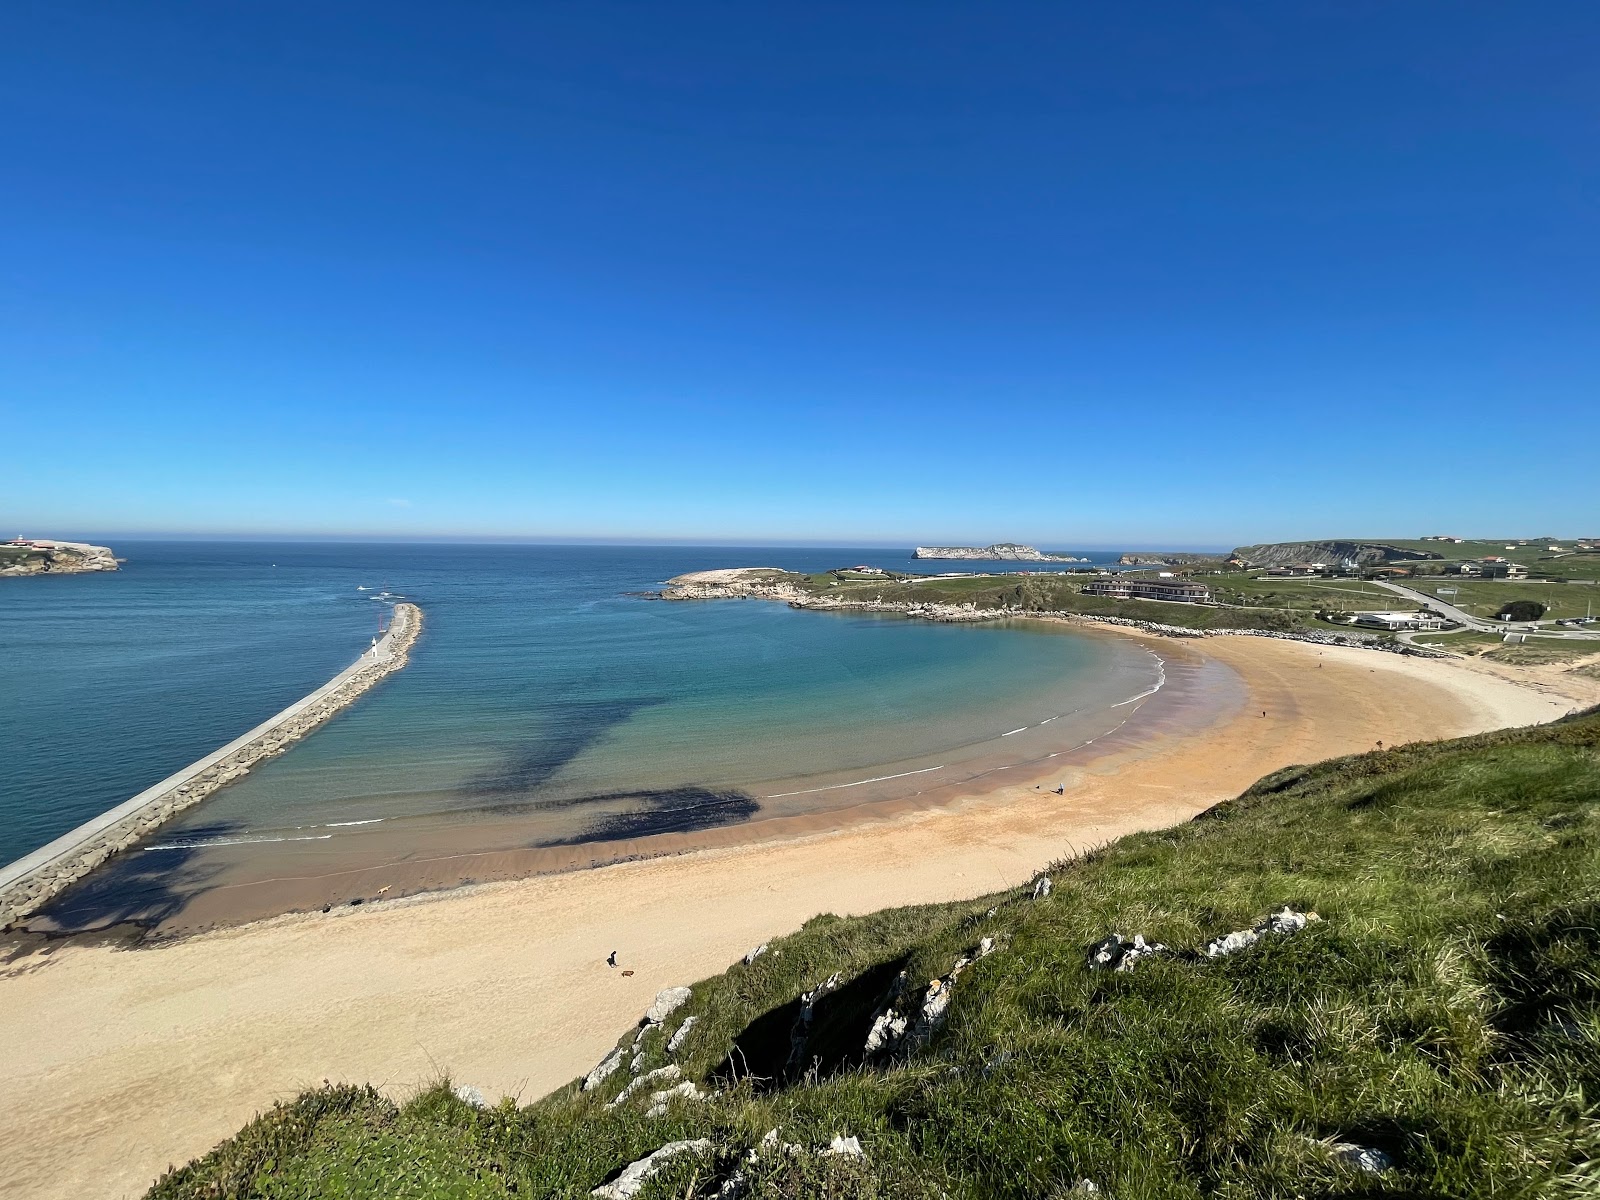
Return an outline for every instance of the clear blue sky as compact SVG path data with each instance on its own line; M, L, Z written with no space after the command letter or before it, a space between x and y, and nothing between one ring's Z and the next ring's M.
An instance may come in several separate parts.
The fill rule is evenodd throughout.
M100 3L12 0L0 39L0 411L9 445L0 468L0 534L82 531L639 537L1207 545L1316 534L1600 533L1595 434L1600 371L1600 4L1567 3L712 4Z

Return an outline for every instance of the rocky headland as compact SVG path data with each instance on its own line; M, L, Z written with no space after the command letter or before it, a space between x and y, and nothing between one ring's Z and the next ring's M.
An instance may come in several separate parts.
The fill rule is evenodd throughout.
M1388 562L1442 559L1440 554L1381 543L1340 540L1322 541L1260 544L1235 548L1232 556L1254 567L1266 567L1307 562L1343 563L1348 561L1358 566L1370 566Z
M24 858L0 869L0 928L8 927L40 909L50 899L120 851L131 846L180 813L248 773L258 762L279 755L385 677L404 666L422 627L422 612L415 604L397 603L389 630L351 666L322 687L228 745Z
M0 545L0 577L115 571L119 569L119 562L109 547L47 539L18 539Z
M746 568L695 572L673 578L655 598L673 601L731 599L757 599L783 602L796 609L897 613L909 618L946 623L969 623L1014 619L1040 619L1123 628L1164 637L1183 638L1209 638L1225 636L1254 636L1310 642L1323 645L1382 650L1421 657L1450 657L1446 652L1365 635L1316 630L1295 632L1252 628L1199 628L1103 614L1088 614L1066 610L928 602L915 600L839 597L809 592L796 584L791 574L777 568Z

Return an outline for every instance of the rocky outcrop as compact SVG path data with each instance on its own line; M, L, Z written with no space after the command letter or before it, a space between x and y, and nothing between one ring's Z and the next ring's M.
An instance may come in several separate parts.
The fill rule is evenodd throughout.
M28 539L25 544L0 545L0 577L117 571L120 564L109 547L45 539Z
M1267 934L1286 935L1301 932L1309 923L1321 921L1320 916L1314 912L1300 914L1286 905L1280 912L1271 915L1253 928L1231 932L1208 943L1205 953L1208 958L1222 957L1252 946Z
M1311 562L1321 562L1335 565L1350 562L1358 566L1376 565L1388 562L1441 559L1443 555L1380 543L1338 540L1325 541L1261 544L1235 548L1232 556L1254 566L1272 566Z
M614 1180L593 1189L590 1194L602 1200L629 1200L640 1192L652 1176L661 1170L670 1159L685 1153L702 1154L711 1151L712 1145L709 1139L701 1138L667 1143L645 1157L628 1164Z
M1046 562L1085 562L1089 559L1044 553L1031 546L1014 543L998 543L985 547L915 547L913 557L918 559L957 560L990 560Z
M422 611L413 604L400 603L387 634L335 679L235 742L47 846L0 870L0 929L21 920L115 854L137 843L171 818L247 774L260 761L278 755L347 706L383 678L404 666L422 626Z
M1129 553L1121 555L1118 560L1120 565L1131 566L1143 565L1162 566L1185 565L1218 561L1223 557L1219 554L1206 554L1179 552L1151 552L1147 553Z

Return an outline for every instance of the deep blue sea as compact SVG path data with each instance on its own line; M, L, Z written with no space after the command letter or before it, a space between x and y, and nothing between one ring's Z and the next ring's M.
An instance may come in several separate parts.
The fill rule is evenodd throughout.
M482 828L486 846L579 844L848 805L862 780L950 781L997 750L1071 740L1074 721L1099 721L1110 705L1149 687L1159 666L1138 646L1065 632L932 624L890 617L809 613L758 601L666 603L636 596L685 571L752 564L819 570L861 562L912 570L909 550L122 541L120 573L0 580L0 727L0 861L16 858L214 749L327 680L367 646L388 606L372 598L381 589L421 604L426 627L409 665L294 748L163 829L156 844L187 852L212 845L259 857L291 842L386 834L385 853L404 852L396 831Z

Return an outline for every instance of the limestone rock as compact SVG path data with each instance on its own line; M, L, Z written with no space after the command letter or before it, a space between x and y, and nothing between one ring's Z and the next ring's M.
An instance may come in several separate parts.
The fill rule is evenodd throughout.
M616 1047L585 1077L581 1090L586 1091L590 1090L605 1080L621 1066L623 1058L625 1052L622 1047Z
M1303 930L1308 923L1317 922L1322 919L1315 912L1299 913L1286 906L1280 912L1273 914L1250 929L1234 931L1221 938L1212 940L1207 946L1206 953L1209 958L1222 957L1253 945L1265 934L1289 935Z
M1390 1156L1381 1150L1345 1142L1337 1142L1330 1147L1330 1152L1336 1160L1351 1166L1365 1173L1378 1174L1388 1169L1393 1164Z
M701 1139L667 1143L649 1155L628 1165L615 1180L593 1189L590 1194L603 1200L630 1200L642 1190L646 1182L672 1158L685 1153L705 1153L712 1147L709 1139Z
M650 1118L658 1117L664 1115L671 1103L677 1098L700 1100L705 1098L692 1081L685 1080L673 1087L656 1091L650 1096L649 1105L645 1115Z
M671 1037L667 1044L667 1050L669 1054L675 1054L687 1039L691 1031L699 1019L698 1015L688 1016Z
M639 1091L653 1084L664 1083L681 1078L681 1071L676 1065L669 1065L649 1072L630 1081L606 1106L607 1110L615 1109Z
M691 998L691 989L687 987L671 987L659 991L654 1002L645 1013L646 1022L658 1025Z
M1118 933L1113 933L1089 950L1088 965L1091 970L1108 969L1118 972L1131 971L1139 959L1163 952L1168 948L1164 945L1147 943L1142 935L1135 935L1131 942Z

